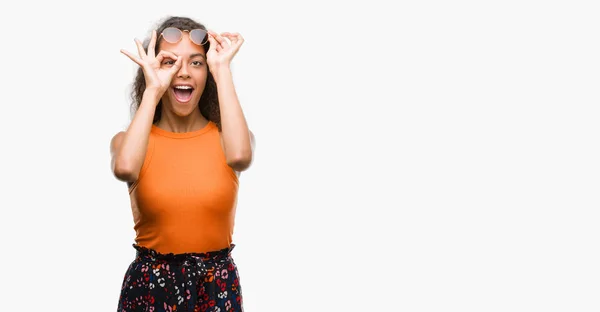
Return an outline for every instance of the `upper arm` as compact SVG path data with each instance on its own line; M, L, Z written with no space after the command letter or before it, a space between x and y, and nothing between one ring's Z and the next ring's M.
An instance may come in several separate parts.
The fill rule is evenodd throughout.
M250 140L252 155L252 160L254 157L253 153L254 155L255 143L255 137L252 131L250 129L249 132L250 136ZM241 175L241 171L237 171L237 170L235 171L238 177Z
M111 161L110 165L113 173L118 179L124 181L125 177L121 171L117 166L117 155L121 148L125 134L125 132L121 131L114 135L110 143L110 147Z
M253 157L255 146L255 137L252 131L250 129L249 131L250 140L251 150L251 159L253 159ZM223 136L220 135L221 146L223 147L225 146L224 143ZM234 171L238 177L241 173L241 171L235 170ZM251 161L252 163L252 160Z
M113 162L116 154L120 148L125 134L125 131L121 131L116 134L115 134L111 140L110 145L110 151Z
M252 131L250 129L249 131L250 137L251 151L254 152L255 146L255 137ZM221 146L222 146L224 152L224 145L225 147L223 136L220 134L219 134Z

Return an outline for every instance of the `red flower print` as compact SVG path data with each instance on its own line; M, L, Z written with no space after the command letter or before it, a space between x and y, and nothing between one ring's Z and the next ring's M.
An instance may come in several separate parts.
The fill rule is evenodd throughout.
M145 295L144 298L144 300L148 302L150 304L154 304L155 300L155 298L153 296L149 295Z

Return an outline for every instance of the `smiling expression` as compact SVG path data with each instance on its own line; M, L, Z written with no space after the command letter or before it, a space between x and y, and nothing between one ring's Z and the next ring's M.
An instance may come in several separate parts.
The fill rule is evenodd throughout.
M195 110L206 85L208 70L204 48L192 42L186 34L179 42L173 44L162 40L159 46L159 50L166 50L182 57L181 69L173 76L170 87L164 94L162 98L162 102L165 107L179 116L187 116ZM161 66L165 68L173 66L175 61L166 57Z

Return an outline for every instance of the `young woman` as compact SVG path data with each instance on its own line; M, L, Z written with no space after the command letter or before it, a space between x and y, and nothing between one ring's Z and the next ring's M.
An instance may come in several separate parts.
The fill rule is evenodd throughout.
M233 85L230 63L244 41L238 33L215 33L196 21L185 17L171 17L164 20L145 45L136 39L138 56L124 50L120 51L140 66L135 79L132 96L135 114L127 130L117 133L111 141L112 169L116 178L128 184L134 221L136 257L129 266L125 275L118 303L118 311L243 311L241 290L237 267L231 255L234 245L232 241L240 173L248 169L253 159L254 137L247 124Z

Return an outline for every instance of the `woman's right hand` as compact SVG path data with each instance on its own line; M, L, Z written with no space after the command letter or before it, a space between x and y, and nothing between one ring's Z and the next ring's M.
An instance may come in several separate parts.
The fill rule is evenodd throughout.
M153 30L147 53L144 50L142 43L136 38L135 41L138 49L139 57L138 57L127 51L122 49L121 52L127 56L141 67L144 74L146 85L146 90L152 89L157 91L159 96L162 96L164 92L168 89L174 76L178 71L181 66L181 57L176 56L174 53L163 50L158 53L158 55L155 55L155 47L157 39L157 35L155 30ZM175 63L170 65L171 60Z

